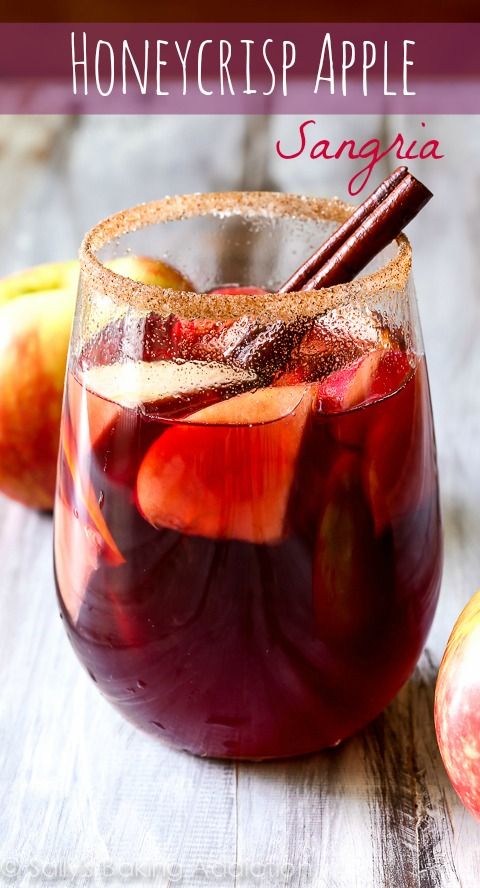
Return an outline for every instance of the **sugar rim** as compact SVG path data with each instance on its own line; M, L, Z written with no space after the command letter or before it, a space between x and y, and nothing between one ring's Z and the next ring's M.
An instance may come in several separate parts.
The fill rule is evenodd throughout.
M328 199L276 192L214 192L169 197L136 206L110 216L97 224L85 235L80 250L82 285L109 297L121 305L130 304L141 310L154 310L188 316L215 319L239 318L245 315L263 316L273 319L292 319L300 315L314 317L323 311L343 305L352 300L364 300L389 291L398 292L405 289L412 266L412 249L407 237L402 233L396 240L398 248L396 255L377 270L348 283L318 290L303 290L284 294L238 295L202 293L176 290L138 282L123 276L108 268L97 258L96 252L108 243L128 233L156 224L209 215L221 217L239 215L252 218L264 217L333 221L340 224L350 215L354 207L336 198Z

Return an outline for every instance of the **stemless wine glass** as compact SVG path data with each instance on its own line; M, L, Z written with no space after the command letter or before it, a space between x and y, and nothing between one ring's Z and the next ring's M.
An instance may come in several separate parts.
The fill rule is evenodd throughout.
M169 198L120 213L94 227L81 247L81 275L64 402L55 515L55 568L61 609L74 650L104 696L135 724L174 745L200 755L257 759L297 755L333 745L365 725L389 702L414 669L435 611L441 571L441 540L435 448L429 392L411 274L411 248L402 235L354 282L322 290L278 295L280 284L352 210L341 202L269 193L224 193Z

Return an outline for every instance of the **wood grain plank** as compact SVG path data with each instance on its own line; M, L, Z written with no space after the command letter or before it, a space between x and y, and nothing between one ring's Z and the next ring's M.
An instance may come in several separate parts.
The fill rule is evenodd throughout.
M287 834L309 833L310 868L298 876L304 854L301 841L294 844L294 869L286 885L349 885L464 886L472 888L479 883L478 828L462 807L446 779L436 744L432 716L434 681L443 647L456 614L480 580L480 560L476 543L480 529L478 418L479 351L473 345L478 324L478 212L480 127L478 120L458 119L435 119L435 134L446 146L446 161L410 165L435 191L428 224L419 218L409 229L416 250L415 271L432 378L442 485L446 551L446 566L441 603L426 652L411 682L373 725L339 750L298 763L275 766L269 791L272 800L265 821L252 814L265 798L250 773L239 769L239 835L246 857L251 844L262 859L291 860ZM352 173L351 164L317 164L304 158L283 162L274 157L268 167L267 182L273 187L309 193L336 193L345 198L345 181ZM418 132L418 120L396 119L388 122L381 135L395 134L400 129L413 138ZM348 122L348 134L375 135L375 120L365 117L356 129L356 119ZM322 121L322 131L333 139L346 130L344 119ZM292 132L292 118L274 120L275 134ZM314 798L309 790L313 784L318 789ZM292 780L297 791L288 793Z
M173 885L180 871L183 885L195 884L222 861L226 877L215 882L229 888L233 884L236 849L235 814L236 777L234 765L201 761L165 747L138 733L102 701L71 653L55 607L51 561L51 520L0 498L0 551L2 555L2 619L0 623L0 667L3 677L3 693L0 703L2 738L0 745L0 859L19 860L18 884L28 884L34 867L57 867L62 860L79 869L78 884L98 883L101 865L152 865L152 885ZM239 119L223 119L212 145L210 120L84 118L42 128L34 119L22 123L25 151L10 151L0 170L3 180L23 181L22 189L7 194L9 210L15 215L4 228L0 256L3 270L75 255L83 232L100 217L128 205L175 191L233 188L243 177L244 123ZM28 167L27 152L42 156Z
M71 653L56 611L51 579L51 520L0 499L1 606L0 633L0 671L3 680L0 707L0 861L16 856L23 866L34 863L85 867L75 885L99 884L101 864L157 866L150 884L173 886L180 870L183 885L269 885L305 888L477 887L480 882L479 829L452 792L438 756L432 724L433 683L441 652L456 613L480 581L479 406L480 350L475 346L479 324L478 200L480 195L480 119L436 118L434 126L446 149L446 160L411 167L435 191L429 218L410 227L416 251L415 272L431 374L440 461L446 549L446 565L441 602L426 652L413 678L383 715L363 733L335 750L292 762L252 765L205 762L166 748L137 732L102 701ZM12 136L0 120L0 179L7 189L0 214L0 262L3 269L74 254L84 230L101 216L127 205L174 191L264 187L344 196L350 165L283 162L274 156L273 145L279 133L291 131L292 118L228 119L85 118L79 121L32 121ZM374 134L378 119L354 118L348 122L348 134ZM346 121L324 118L321 129L337 139ZM417 132L418 120L392 119L391 131ZM31 873L22 870L16 884L31 884Z
M2 501L0 539L3 562L2 605L8 618L0 624L2 688L0 720L5 735L0 747L0 858L18 859L25 868L25 885L35 867L54 867L66 856L72 866L94 867L99 874L101 865L158 866L158 884L167 885L181 869L184 884L194 884L194 870L202 864L206 871L220 860L233 858L235 843L235 784L232 765L202 761L165 747L140 734L103 702L69 650L55 604L51 563L51 519ZM209 842L205 842L205 823L209 824Z
M373 885L374 870L371 855L365 852L366 844L370 842L369 824L365 816L365 779L362 758L354 741L333 750L293 761L249 766L242 764L240 771L238 802L239 820L239 865L244 868L253 859L277 880L273 883L283 886L358 886Z
M293 761L251 766L242 764L238 768L238 854L239 870L242 874L255 861L266 875L273 872L277 884L283 886L315 886L321 888L374 885L374 869L372 856L364 851L371 841L369 820L365 817L367 776L363 759L357 743L353 742L323 754ZM345 164L328 164L323 167L303 157L293 161L281 161L273 152L276 138L286 142L299 123L295 117L275 117L265 121L261 136L246 144L245 186L308 193L340 193L345 181ZM322 131L335 140L341 131L341 123L334 117L323 120ZM352 124L359 132L376 131L378 121L358 118Z
M437 668L427 649L410 683L406 685L395 701L364 733L361 738L369 777L369 810L373 834L379 838L372 846L376 874L375 885L401 884L408 888L435 888L460 885L453 852L453 833L448 804L455 804L455 797L444 774L436 741L433 720L433 694Z
M456 616L480 583L480 555L477 543L480 532L480 451L478 444L480 421L478 381L480 377L480 357L476 334L480 319L478 240L480 233L478 206L480 191L480 122L478 118L460 116L455 118L435 118L428 122L429 135L439 139L445 159L412 163L412 171L425 180L436 196L429 206L429 222L418 220L410 226L416 247L415 274L430 376L437 438L445 541L445 565L440 602L428 644L436 671L445 643ZM460 885L474 886L480 883L480 857L478 827L448 788L446 795L455 868ZM392 132L400 130L412 139L418 131L418 119L396 118L391 121ZM438 761L438 780L445 780L442 764ZM425 842L431 841L427 831Z
M0 178L2 198L0 202L0 273L5 274L22 267L33 261L32 256L35 252L35 238L39 228L39 217L31 220L30 227L25 226L25 217L28 213L28 206L34 193L41 188L45 178L45 169L55 150L55 146L61 142L64 133L68 132L70 124L67 118L55 116L25 117L20 118L8 115L0 116Z

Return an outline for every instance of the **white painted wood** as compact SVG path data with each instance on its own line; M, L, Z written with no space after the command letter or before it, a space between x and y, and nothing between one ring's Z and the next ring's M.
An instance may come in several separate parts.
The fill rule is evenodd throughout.
M235 858L235 766L205 762L168 749L139 734L106 705L79 667L69 647L56 607L51 562L51 520L0 498L0 550L3 564L1 574L0 666L4 691L0 700L1 741L0 884L9 874L7 861L20 868L15 884L46 884L66 866L68 875L80 867L79 884L99 884L102 864L116 866L112 885L127 880L129 868L145 866L149 885L174 885L180 868L183 885L194 884L197 864L206 870L223 859L227 870L225 885L234 885L229 869ZM182 190L216 190L242 181L244 128L241 119L223 120L217 149L211 139L211 123L206 119L137 120L91 119L52 121L39 118L21 122L13 143L26 150L10 150L1 168L2 184L17 177L23 188L16 205L8 191L13 218L1 217L0 274L35 262L75 256L83 231L102 216L155 195ZM43 145L42 174L34 163L28 164L30 145ZM194 145L187 181L181 172ZM8 121L15 132L16 121Z
M253 765L208 762L169 749L131 728L100 697L71 652L56 609L51 566L51 520L0 498L0 673L0 884L51 884L53 872L62 885L80 868L75 885L124 884L137 866L139 880L154 885L283 886L305 888L411 888L476 888L480 882L480 828L464 810L449 785L436 746L432 720L432 699L435 674L448 632L460 607L480 583L480 393L480 351L475 344L480 327L478 202L480 185L480 118L436 118L433 127L445 146L446 160L411 167L431 186L436 198L411 230L416 253L415 270L431 375L439 450L447 557L441 602L427 648L414 677L383 715L363 733L335 750L293 762ZM0 156L0 273L32 262L73 255L85 228L107 213L166 192L265 186L312 193L324 190L345 197L345 167L284 163L274 158L272 135L293 125L291 120L88 118L78 120L40 119L0 122L0 143L8 147ZM347 133L374 134L378 119L352 118ZM391 120L390 130L418 131L416 120ZM338 134L344 123L328 119L326 125Z

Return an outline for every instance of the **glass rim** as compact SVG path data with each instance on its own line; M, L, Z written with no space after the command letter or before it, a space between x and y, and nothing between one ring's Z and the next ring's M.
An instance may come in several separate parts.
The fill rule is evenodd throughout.
M221 294L180 290L134 281L103 264L96 254L98 250L121 237L152 225L208 216L221 218L239 216L246 218L292 218L305 221L344 222L356 207L337 198L325 198L278 192L254 191L227 191L170 196L135 206L109 216L90 229L83 239L79 253L82 283L121 305L128 304L139 310L211 319L237 319L246 315L288 320L300 316L311 317L353 301L368 301L382 294L405 290L412 267L412 250L409 240L403 233L396 238L397 253L379 268L350 282L316 290L303 290L286 293L238 294Z

